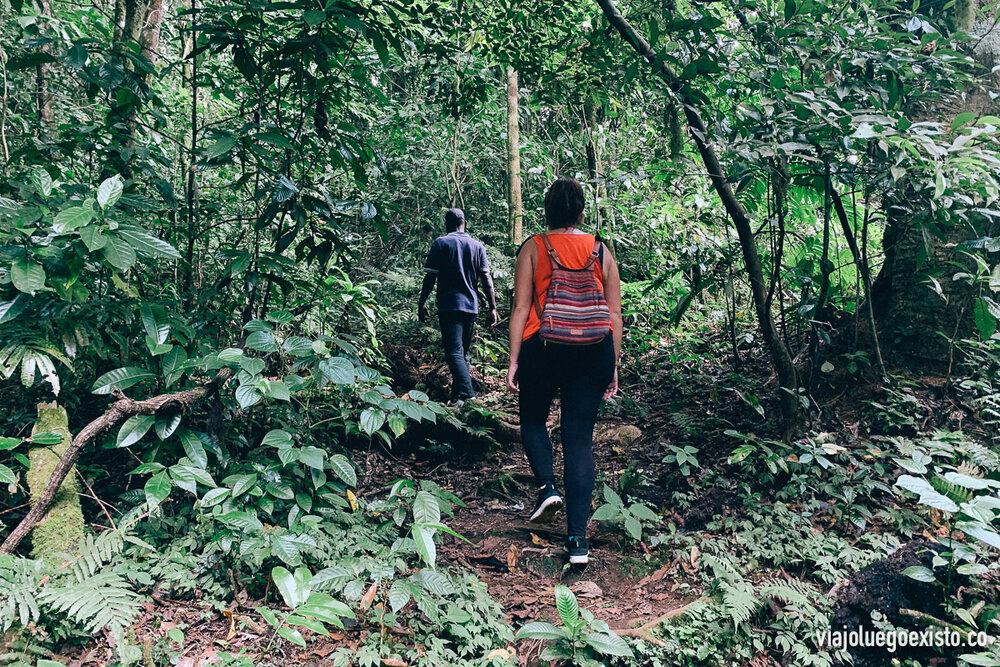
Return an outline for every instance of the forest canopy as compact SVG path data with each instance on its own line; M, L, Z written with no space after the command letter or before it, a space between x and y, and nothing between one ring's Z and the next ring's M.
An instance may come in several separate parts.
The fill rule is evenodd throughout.
M988 2L604 0L543 2L467 0L92 0L0 0L0 537L0 664L683 665L1000 665L1000 644L966 639L1000 636L1000 330L1000 137L998 8ZM586 196L583 228L601 238L620 271L623 325L618 396L603 401L595 437L594 560L587 573L564 568L556 536L524 522L535 488L520 446L515 396L503 391L517 249L545 227L545 189L559 176L579 180ZM436 323L417 320L423 261L454 207L486 250L501 322L492 328L481 318L470 347L478 400L447 406L449 376ZM834 644L830 632L859 628L883 632L936 630L962 635L962 645L885 649Z

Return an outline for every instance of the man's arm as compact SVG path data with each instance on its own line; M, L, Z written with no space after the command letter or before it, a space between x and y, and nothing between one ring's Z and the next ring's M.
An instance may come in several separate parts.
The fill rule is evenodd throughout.
M428 312L425 304L427 299L433 291L436 279L436 273L430 272L426 272L424 279L418 305L418 318L420 322L424 322L428 316Z
M495 326L499 321L499 315L497 309L496 298L493 280L488 270L481 271L481 281L483 289L490 307L489 322L489 326Z

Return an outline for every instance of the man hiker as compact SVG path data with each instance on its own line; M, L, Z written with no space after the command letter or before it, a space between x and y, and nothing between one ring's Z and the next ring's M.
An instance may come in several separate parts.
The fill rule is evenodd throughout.
M474 324L479 308L477 283L480 279L490 307L489 326L494 326L499 320L493 283L484 246L465 232L466 222L463 210L452 208L445 213L446 235L437 238L432 244L424 266L425 276L418 304L418 319L425 322L429 314L425 303L437 281L437 306L444 350L452 378L451 403L459 408L465 400L476 397L471 377L470 353Z

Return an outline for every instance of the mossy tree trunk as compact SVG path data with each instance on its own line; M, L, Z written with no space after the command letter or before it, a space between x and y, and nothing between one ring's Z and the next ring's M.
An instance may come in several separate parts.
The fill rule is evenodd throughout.
M83 539L84 521L79 499L79 484L71 472L60 486L48 511L32 531L32 554L34 558L52 559L61 553L72 553ZM62 436L62 441L56 445L35 447L29 452L30 466L27 477L32 503L37 501L63 455L69 447L71 441L66 410L54 403L38 403L38 417L32 431L32 435L52 432Z

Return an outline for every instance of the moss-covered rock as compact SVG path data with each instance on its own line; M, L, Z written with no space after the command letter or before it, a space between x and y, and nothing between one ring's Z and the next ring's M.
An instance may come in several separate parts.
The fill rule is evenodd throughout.
M53 559L57 553L72 553L84 536L84 521L79 500L79 484L72 469L60 487L48 512L34 528L31 535L33 558ZM30 466L27 477L32 502L36 501L50 478L58 462L69 446L71 439L66 411L54 403L38 403L38 418L32 430L32 435L50 432L59 433L64 439L57 445L36 446L29 452Z

